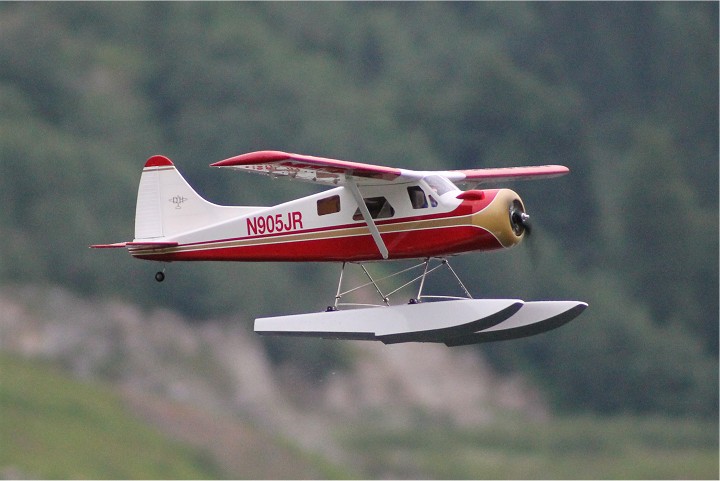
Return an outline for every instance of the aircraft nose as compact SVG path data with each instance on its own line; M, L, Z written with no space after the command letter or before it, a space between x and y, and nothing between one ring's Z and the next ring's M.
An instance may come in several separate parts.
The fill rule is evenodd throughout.
M525 211L525 207L519 195L510 189L500 189L488 207L477 214L474 219L474 224L488 231L495 237L502 247L509 248L519 243L530 230L530 217Z

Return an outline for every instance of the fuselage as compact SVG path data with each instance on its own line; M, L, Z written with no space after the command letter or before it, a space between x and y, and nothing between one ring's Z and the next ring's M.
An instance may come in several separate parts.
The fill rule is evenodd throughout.
M161 261L369 261L383 259L380 252L349 188L341 186L326 191L271 207L245 208L234 217L164 238L164 242L178 243L170 247L150 248L146 246L128 248L136 258ZM525 210L517 193L507 189L475 190L463 192L443 176L431 175L417 181L391 185L362 187L362 195L369 212L388 250L388 259L440 257L474 251L494 250L515 245L523 239L524 231L513 224L512 209ZM176 209L184 208L183 203L177 203Z

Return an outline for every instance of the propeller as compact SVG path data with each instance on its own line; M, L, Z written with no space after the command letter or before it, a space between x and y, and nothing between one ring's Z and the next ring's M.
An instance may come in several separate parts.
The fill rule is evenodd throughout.
M537 269L541 255L538 249L535 238L531 239L531 235L533 232L533 227L529 216L524 210L523 204L519 200L515 200L510 209L510 222L515 235L520 236L525 234L527 249L530 265L533 270Z

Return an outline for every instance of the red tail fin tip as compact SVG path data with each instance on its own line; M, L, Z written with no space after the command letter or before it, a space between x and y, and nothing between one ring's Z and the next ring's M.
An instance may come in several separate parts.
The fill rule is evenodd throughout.
M150 167L172 166L174 165L170 159L164 156L160 155L156 155L149 158L145 164L145 168Z

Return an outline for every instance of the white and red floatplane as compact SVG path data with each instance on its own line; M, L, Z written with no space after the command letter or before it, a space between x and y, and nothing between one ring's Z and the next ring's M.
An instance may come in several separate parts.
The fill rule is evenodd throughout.
M324 312L255 319L255 331L261 334L310 336L337 339L365 339L386 342L439 342L457 345L525 337L558 327L579 315L588 305L577 301L543 301L527 302L516 299L474 299L447 262L447 257L468 252L508 248L520 243L530 230L529 217L520 196L510 189L477 189L480 184L516 180L551 178L569 173L568 168L559 165L440 171L417 171L274 151L258 151L230 158L210 165L331 186L325 191L270 207L240 206L221 206L206 201L189 185L167 157L151 156L143 169L137 197L134 241L91 246L95 248L126 248L134 258L165 262L188 261L238 261L337 262L343 264L334 303ZM389 305L389 293L383 293L362 263L419 258L422 274L412 280L420 282L417 296L404 305ZM343 292L342 280L347 262L360 265L383 302L378 306L351 306L340 301L352 289ZM445 267L456 279L465 294L464 298L422 295L426 276L440 267ZM461 191L456 184L473 185L473 189ZM155 277L160 282L166 276L160 270ZM440 263L431 269L432 260Z

